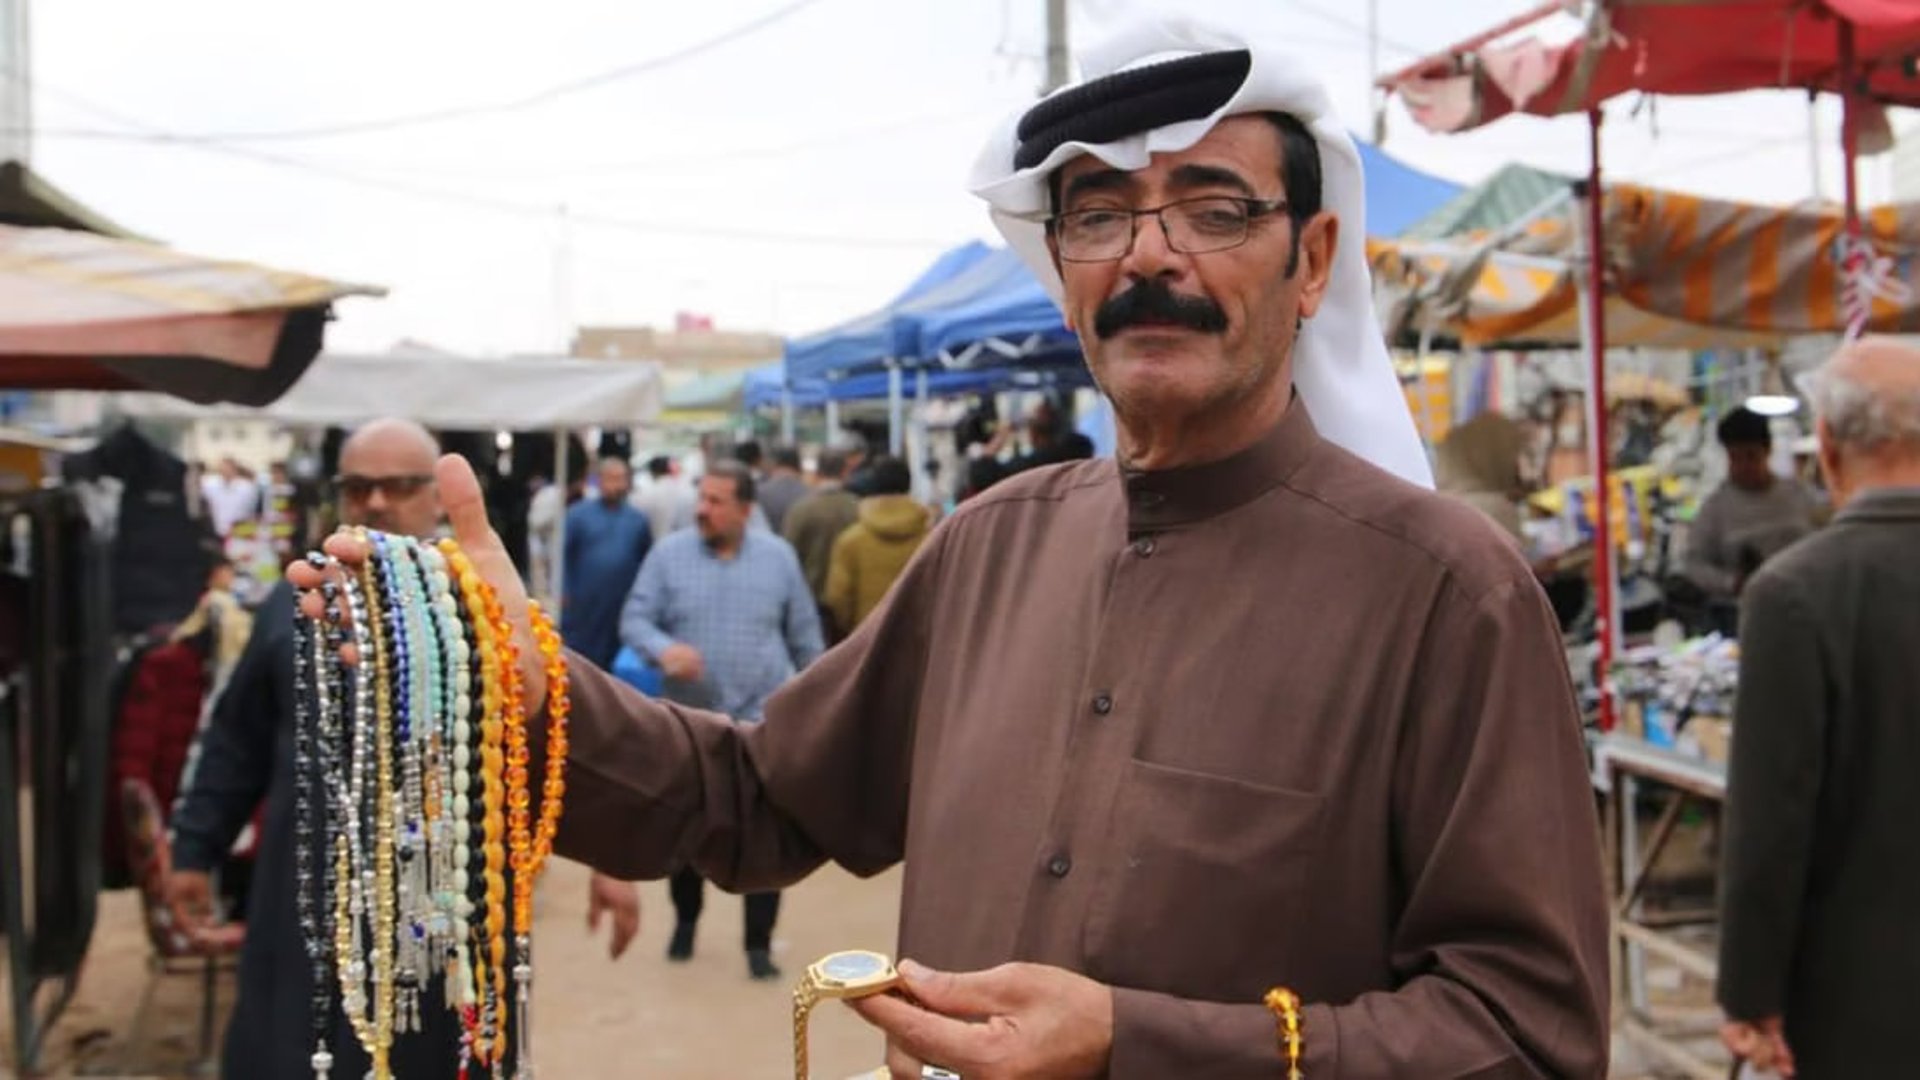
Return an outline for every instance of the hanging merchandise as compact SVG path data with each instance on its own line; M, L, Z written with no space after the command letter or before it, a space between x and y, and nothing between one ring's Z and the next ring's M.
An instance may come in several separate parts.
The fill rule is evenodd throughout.
M531 1080L532 892L552 849L562 807L569 709L568 674L558 635L537 605L530 616L547 679L545 765L536 807L519 649L501 602L457 545L356 529L368 555L358 567L310 554L313 567L334 570L321 589L327 608L345 618L296 618L296 867L299 924L310 956L315 1080L329 1080L335 1000L372 1063L373 1080L396 1080L391 1063L396 1040L422 1033L430 989L436 980L463 1033L457 1051L461 1077ZM351 666L341 658L348 644L357 655Z

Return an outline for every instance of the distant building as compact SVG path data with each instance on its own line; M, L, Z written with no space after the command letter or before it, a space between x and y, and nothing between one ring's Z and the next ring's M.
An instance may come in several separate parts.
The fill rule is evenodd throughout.
M774 333L726 331L698 328L711 322L683 316L679 324L689 329L665 330L651 327L587 326L577 330L570 353L578 358L650 360L660 363L668 374L680 373L710 375L744 371L767 363L781 356L784 338Z

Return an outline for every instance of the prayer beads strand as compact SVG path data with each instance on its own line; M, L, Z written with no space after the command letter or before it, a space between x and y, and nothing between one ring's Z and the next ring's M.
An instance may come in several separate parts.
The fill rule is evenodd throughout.
M330 1044L339 1014L371 1060L371 1080L390 1080L394 1042L425 1029L426 991L438 979L463 1029L459 1075L475 1064L493 1075L512 1077L533 1080L529 1027L534 884L551 856L564 802L570 704L567 662L549 617L535 606L528 617L547 683L544 764L535 807L529 703L520 672L521 648L502 603L458 545L355 530L367 555L351 563L311 554L307 563L322 574L323 618L295 617L295 799L297 915L310 967L314 1076L327 1080L334 1065Z

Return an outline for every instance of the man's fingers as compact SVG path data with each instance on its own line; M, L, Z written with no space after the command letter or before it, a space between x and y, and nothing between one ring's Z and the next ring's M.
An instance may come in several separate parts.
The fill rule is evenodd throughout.
M334 533L323 542L324 552L334 558L353 565L358 565L366 562L369 552L367 543L352 534L343 531Z
M436 466L435 473L440 501L456 540L465 548L472 549L491 539L492 531L480 486L470 464L460 455L448 454L441 457Z
M303 591L317 589L323 584L326 576L325 571L310 564L304 559L297 559L287 564L285 572L289 583L295 588Z
M637 935L639 928L638 912L621 912L615 918L613 939L610 945L610 958L617 959L625 953Z
M922 1063L914 1059L902 1049L890 1041L887 1047L886 1065L888 1074L891 1080L922 1080Z
M950 1018L920 1007L892 994L879 994L847 1002L863 1019L887 1033L890 1043L919 1061L935 1063L966 1074L967 1066L993 1056L982 1052L981 1041L991 1035L988 1026Z
M950 1016L975 1017L1009 1011L1022 969L1015 965L1005 965L984 971L964 973L937 971L908 959L897 965L904 984L914 997L934 1011Z
M1791 1080L1796 1074L1795 1062L1790 1048L1782 1034L1772 1033L1765 1039L1772 1062L1771 1068L1784 1078Z

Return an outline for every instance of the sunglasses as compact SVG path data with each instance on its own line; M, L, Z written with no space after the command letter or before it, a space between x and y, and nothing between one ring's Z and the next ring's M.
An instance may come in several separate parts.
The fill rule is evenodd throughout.
M344 498L356 502L368 500L377 489L387 500L392 501L412 496L433 482L431 474L405 474L389 476L373 477L351 474L342 474L334 477L332 481L334 488Z

